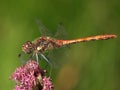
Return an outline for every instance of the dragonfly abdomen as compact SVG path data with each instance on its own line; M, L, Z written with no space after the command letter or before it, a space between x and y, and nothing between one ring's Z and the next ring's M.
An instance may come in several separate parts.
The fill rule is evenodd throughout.
M57 40L57 41L60 46L65 45L76 43L83 42L91 41L98 40L105 40L113 38L116 38L116 35L111 34L107 34L105 35L100 35L94 36L83 38L76 39L72 40Z

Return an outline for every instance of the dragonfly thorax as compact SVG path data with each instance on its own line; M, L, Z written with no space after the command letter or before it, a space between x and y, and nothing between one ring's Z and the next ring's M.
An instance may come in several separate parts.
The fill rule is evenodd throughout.
M22 51L27 54L29 54L33 52L34 50L34 44L32 42L28 41L26 42L22 45Z
M55 43L54 41L55 41L53 38L49 37L41 36L43 37L40 37L33 42L35 46L35 51L37 51L43 53L48 50L53 48Z

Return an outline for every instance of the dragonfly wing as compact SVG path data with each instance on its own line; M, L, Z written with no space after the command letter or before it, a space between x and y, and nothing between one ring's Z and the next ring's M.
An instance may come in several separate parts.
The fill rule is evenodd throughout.
M37 24L40 32L42 36L52 36L52 35L49 30L45 27L39 19L36 19L35 21Z
M57 30L54 37L58 39L68 39L68 35L62 23L59 23L57 29Z
M32 54L24 54L24 52L20 52L18 55L18 61L19 59L21 63L24 64L28 61L26 60L32 59Z
M70 48L63 48L59 49L53 49L51 52L50 50L47 56L50 60L54 69L57 69L61 67L66 61L67 63L67 60L62 60L62 56L63 57L67 54L64 52ZM59 58L59 59L58 60L58 58Z

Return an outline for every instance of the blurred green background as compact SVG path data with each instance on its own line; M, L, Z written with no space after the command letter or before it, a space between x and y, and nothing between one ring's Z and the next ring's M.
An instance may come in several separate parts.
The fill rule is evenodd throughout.
M40 36L39 30L37 25L35 22L36 17L40 19L45 26L51 31L49 32L55 33L58 23L62 22L69 36L69 39L71 39L89 36L101 34L107 34L112 33L118 35L118 38L109 40L89 42L76 44L74 45L70 45L70 48L62 48L55 50L56 54L54 56L54 63L58 63L53 70L52 77L54 84L55 90L120 90L120 45L120 41L119 37L120 29L120 0L18 0L20 1L12 0L0 0L0 90L12 90L15 83L8 79L17 66L22 65L17 56L21 51L21 46L25 41L29 40L33 40Z

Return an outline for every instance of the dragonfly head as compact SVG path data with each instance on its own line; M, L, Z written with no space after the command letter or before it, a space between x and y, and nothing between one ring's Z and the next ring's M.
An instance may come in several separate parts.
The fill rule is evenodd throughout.
M29 54L33 52L34 48L34 44L32 42L28 41L26 42L22 45L22 51L27 54Z

